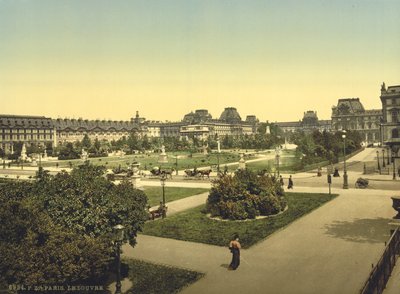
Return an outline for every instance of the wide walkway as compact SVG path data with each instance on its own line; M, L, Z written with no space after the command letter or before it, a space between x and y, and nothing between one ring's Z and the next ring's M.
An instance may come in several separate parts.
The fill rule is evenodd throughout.
M397 192L393 191L359 190L354 189L344 190L335 190L334 193L341 193L338 197L247 250L242 250L241 265L237 271L227 271L226 267L230 260L230 254L227 248L209 245L141 235L138 238L138 245L134 248L124 245L124 256L192 269L206 273L205 277L183 290L183 293L305 293L358 293L369 274L372 265L377 262L389 237L388 223L394 214L390 197ZM303 192L327 192L319 188L297 187L294 191Z

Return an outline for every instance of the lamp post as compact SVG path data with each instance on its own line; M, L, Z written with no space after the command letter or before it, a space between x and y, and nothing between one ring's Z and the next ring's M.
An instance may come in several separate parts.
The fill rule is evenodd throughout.
M379 159L379 151L378 150L376 151L377 157L377 161L379 174L381 174L381 171Z
M220 171L220 141L221 140L217 139L217 171L218 175Z
M280 150L279 145L276 149L276 160L277 168L278 178L280 174Z
M116 290L115 294L121 294L121 279L120 270L121 266L120 253L120 248L122 243L124 239L124 226L120 224L119 224L115 226L114 227L115 239L117 263L117 273Z
M344 162L344 166L343 183L343 189L348 189L348 180L346 164L346 131L344 130L342 135L343 141L343 148Z
M41 148L42 147L38 146L39 152L39 170L41 167Z
M160 180L162 188L162 205L163 203L162 212L162 218L164 219L166 217L165 202L165 185L166 177L163 173L160 178Z
M383 162L382 167L385 168L386 167L385 160L385 149L382 149L382 160Z
M395 159L395 153L396 152L392 151L394 153L392 153L393 169L393 180L396 180L396 174Z
M178 155L175 156L176 161L175 161L176 175L178 175Z
M387 165L390 165L391 161L390 162L390 157L391 151L389 147L388 146L387 155Z

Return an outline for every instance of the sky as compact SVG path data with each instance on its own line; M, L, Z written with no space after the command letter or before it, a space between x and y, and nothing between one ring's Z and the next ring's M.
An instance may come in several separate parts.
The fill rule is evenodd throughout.
M63 117L74 118L128 120L139 110L140 115L150 120L180 121L185 114L198 109L208 109L214 118L218 118L225 107L236 107L243 120L249 114L255 115L262 121L295 121L301 119L306 110L315 110L320 119L330 119L332 106L337 105L338 99L359 97L366 109L382 108L379 97L382 81L389 85L400 85L400 1L396 0L248 0L244 1L229 0L109 0L0 0L0 80L1 114L42 115L54 118Z

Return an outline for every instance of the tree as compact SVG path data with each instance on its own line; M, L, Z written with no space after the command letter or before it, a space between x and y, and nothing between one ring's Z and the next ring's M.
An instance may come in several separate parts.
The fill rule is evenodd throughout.
M107 180L104 176L105 167L96 167L87 163L73 170L70 174L63 172L53 176L43 173L32 183L19 182L15 183L11 182L0 186L0 221L2 225L0 229L0 250L2 254L0 261L0 281L1 285L14 283L25 284L65 284L78 283L101 278L107 271L111 264L113 249L111 235L113 228L116 224L123 224L126 228L125 239L135 246L137 232L141 230L147 217L145 209L147 202L147 197L142 191L134 189L130 183L124 182L117 186Z
M135 243L135 237L137 232L143 225L147 217L145 209L147 202L147 198L144 192L133 188L129 182L123 182L118 186L109 181L103 176L105 172L105 167L101 166L95 166L85 163L72 171L71 174L62 172L39 183L39 188L37 194L40 199L44 204L44 208L55 223L69 228L74 232L92 237L97 237L106 235L112 232L112 227L118 224L122 224L126 226L128 239L133 246Z
M93 239L73 233L66 229L54 224L46 213L40 208L40 204L33 201L30 197L22 199L8 199L0 209L0 218L3 224L0 235L0 249L2 256L0 263L0 285L13 284L36 285L84 283L91 280L96 280L105 275L111 261L111 254L109 240L102 238Z
M58 159L63 160L76 159L80 157L78 151L76 150L71 142L66 143L68 144L59 147L58 158Z
M92 145L91 140L87 134L85 134L81 142L81 146L86 149L89 149Z

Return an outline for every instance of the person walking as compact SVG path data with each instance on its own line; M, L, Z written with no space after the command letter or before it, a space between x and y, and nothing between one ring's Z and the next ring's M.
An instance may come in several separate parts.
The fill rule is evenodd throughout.
M284 181L282 175L280 175L280 180L279 178L280 184L283 188L284 184Z
M293 189L293 182L291 174L289 178L288 187L286 188L290 189Z
M232 260L228 268L228 270L236 270L238 267L240 263L240 252L241 246L239 242L239 238L238 234L235 234L229 244L229 248L232 254Z

